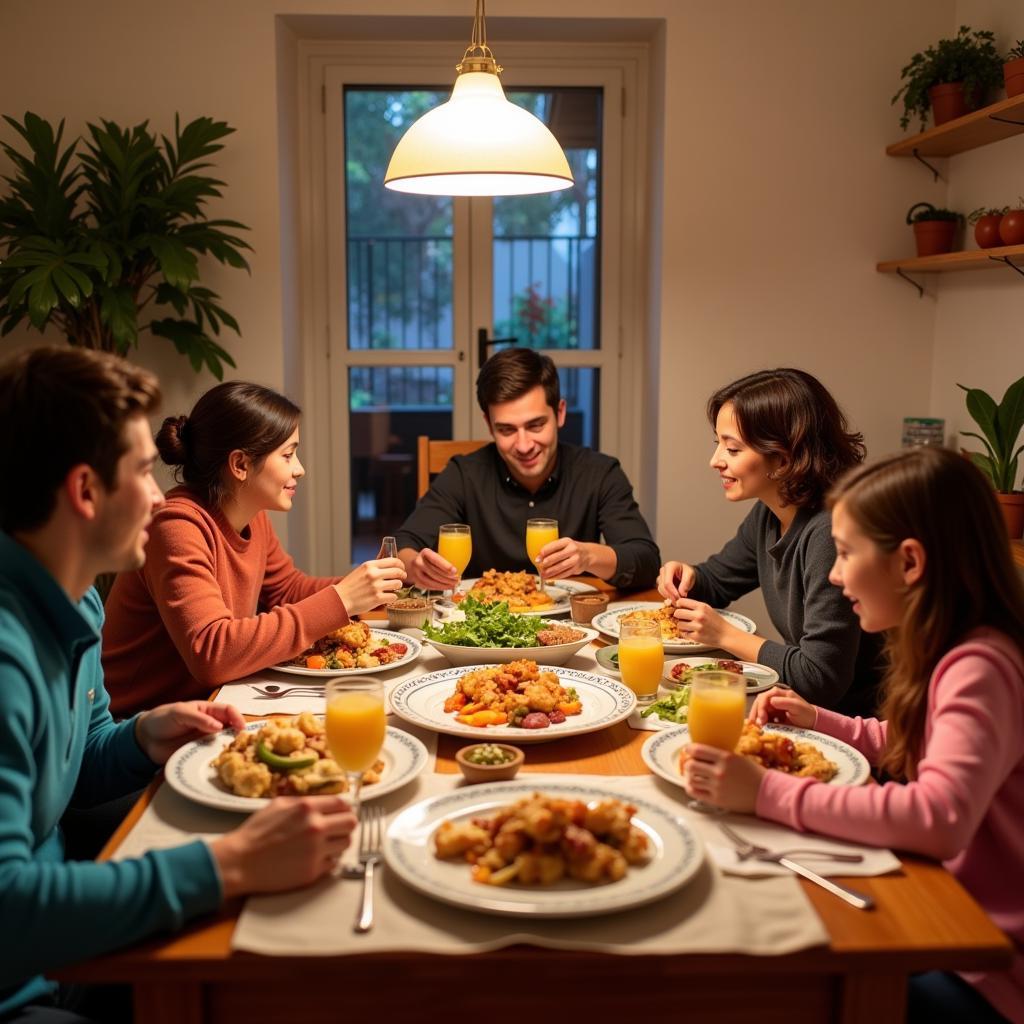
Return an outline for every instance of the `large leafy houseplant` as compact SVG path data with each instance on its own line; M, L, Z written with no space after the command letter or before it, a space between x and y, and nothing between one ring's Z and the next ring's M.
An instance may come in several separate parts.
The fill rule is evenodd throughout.
M900 73L904 83L891 101L894 105L902 96L904 108L900 121L901 127L906 130L912 118L920 117L920 130L924 130L931 102L928 90L935 86L962 82L964 97L970 108L977 107L989 89L1002 84L1002 59L994 45L994 33L982 30L972 31L969 26L961 26L954 38L941 40L914 55Z
M1024 449L1024 445L1015 448L1024 423L1024 376L1008 386L1001 402L997 403L986 391L957 384L966 394L966 405L969 413L981 430L981 434L971 431L960 431L963 436L976 438L982 442L986 450L985 454L975 452L969 453L972 460L989 478L997 492L1007 494L1014 492L1017 475L1018 457Z
M59 328L72 344L126 355L145 331L170 341L198 373L205 366L220 380L233 359L217 340L223 326L239 333L238 323L221 305L218 294L200 284L198 256L207 254L223 264L248 270L243 251L252 248L235 232L248 229L237 221L206 218L204 208L210 199L221 196L222 181L200 173L211 165L206 159L223 148L220 141L234 130L225 123L201 116L182 127L176 116L174 136L157 138L144 122L128 129L106 120L88 126L88 138L62 148L63 120L56 129L36 114L26 113L23 122L5 117L27 146L25 153L6 143L0 143L15 170L3 180L8 187L0 202L0 334L7 335L22 321L41 331L50 323Z

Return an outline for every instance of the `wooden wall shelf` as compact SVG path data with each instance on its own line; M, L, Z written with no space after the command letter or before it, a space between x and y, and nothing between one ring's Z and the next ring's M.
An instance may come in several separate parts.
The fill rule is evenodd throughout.
M909 257L901 259L882 261L876 264L876 270L885 273L911 272L926 273L938 273L971 270L1005 269L1007 259L1024 267L1024 245L995 247L990 249L962 251L924 257Z
M887 155L903 157L944 157L954 155L1007 138L1024 133L1024 93L985 107L959 118L890 145L886 149Z

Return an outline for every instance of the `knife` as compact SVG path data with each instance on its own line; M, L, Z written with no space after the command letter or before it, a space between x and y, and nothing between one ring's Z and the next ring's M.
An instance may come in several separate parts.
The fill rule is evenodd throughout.
M798 862L786 857L780 858L775 862L804 878L820 886L858 909L867 910L874 909L875 903L872 897L864 893L851 889L822 876Z

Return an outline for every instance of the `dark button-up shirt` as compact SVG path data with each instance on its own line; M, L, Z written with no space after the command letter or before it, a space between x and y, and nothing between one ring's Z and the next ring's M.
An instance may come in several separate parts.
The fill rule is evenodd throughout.
M618 559L615 573L608 582L619 588L649 588L655 584L661 556L633 495L631 484L616 459L588 448L559 442L555 470L534 495L515 481L493 443L469 455L453 457L397 533L398 547L419 550L428 547L436 550L439 526L446 523L465 523L471 526L473 555L464 576L479 577L485 569L536 571L525 550L526 519L544 517L558 520L559 535L583 542L603 542L614 550Z

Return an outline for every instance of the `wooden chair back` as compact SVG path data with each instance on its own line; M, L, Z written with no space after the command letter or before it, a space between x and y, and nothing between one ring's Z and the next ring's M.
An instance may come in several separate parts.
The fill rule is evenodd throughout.
M483 440L431 440L427 435L420 435L418 439L417 478L417 498L422 497L429 489L431 477L441 472L453 456L471 454L490 442Z

